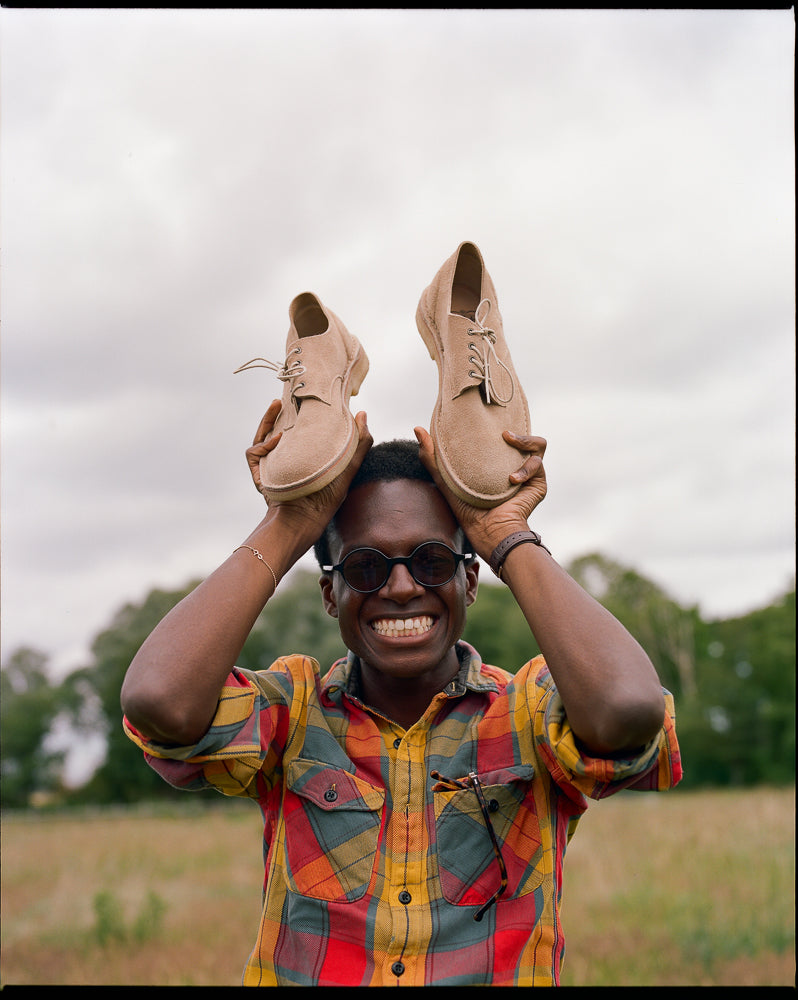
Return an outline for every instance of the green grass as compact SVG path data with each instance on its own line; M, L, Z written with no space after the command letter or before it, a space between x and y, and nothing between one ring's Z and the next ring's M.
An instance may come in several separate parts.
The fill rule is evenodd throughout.
M200 808L195 797L186 795L186 807L7 816L2 821L2 905L0 981L4 985L237 985L257 931L262 880L260 813L252 804L220 800L210 808ZM794 789L759 788L751 790L625 794L591 805L567 851L562 913L566 940L563 986L794 985Z
M630 793L592 805L571 843L565 865L563 920L567 943L563 985L794 985L794 790L759 789L684 793L676 791L660 795Z

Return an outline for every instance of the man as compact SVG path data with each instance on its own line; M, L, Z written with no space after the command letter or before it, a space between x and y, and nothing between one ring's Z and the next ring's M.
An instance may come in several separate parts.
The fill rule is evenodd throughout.
M581 590L539 544L520 544L509 553L501 570L544 654L512 676L481 665L478 654L458 642L477 589L479 563L461 560L452 579L437 587L418 583L407 564L395 564L380 589L366 594L353 590L340 570L327 570L320 580L325 608L337 621L350 656L321 683L317 664L306 657L290 657L259 676L232 667L247 635L275 586L271 574L247 548L238 550L161 623L136 656L124 684L123 701L129 731L165 778L184 788L209 786L257 798L264 812L267 865L263 915L257 943L244 975L244 984L375 985L530 985L558 983L563 946L558 910L564 852L570 828L585 808L584 793L598 797L628 785L667 787L680 776L670 705L646 656L620 624ZM358 414L359 448L347 472L315 495L273 505L248 541L280 578L332 523L330 557L338 567L358 548L374 547L390 558L407 557L425 542L442 543L459 554L465 541L486 560L507 536L521 530L545 491L541 438L512 440L531 456L518 468L525 485L510 501L486 511L456 501L439 479L428 434L417 428L421 457L430 478L385 479L386 471L348 491L349 482L371 446L363 414ZM478 920L474 919L506 880L505 890ZM275 413L271 409L258 437L265 437Z
M262 921L243 979L244 985L557 985L564 948L559 912L564 848L587 802L626 787L665 789L681 778L671 701L644 652L624 628L567 575L527 524L546 492L543 438L504 431L502 442L517 458L496 500L471 502L464 476L442 475L433 435L416 427L417 442L372 446L364 412L354 417L354 448L339 451L337 475L322 486L294 487L315 477L292 471L291 498L282 498L276 481L263 488L270 456L297 431L285 415L290 399L271 405L247 454L255 485L270 498L266 515L246 541L154 630L131 664L121 693L127 731L163 778L184 789L208 787L257 799L264 815L265 876ZM266 671L250 672L234 667L246 637L284 574L314 545L322 566L321 591L325 608L338 622L347 654L322 680L318 664L307 655L286 655ZM514 595L543 654L512 673L482 663L478 653L461 641L468 606L476 599L479 568L474 553L490 564Z

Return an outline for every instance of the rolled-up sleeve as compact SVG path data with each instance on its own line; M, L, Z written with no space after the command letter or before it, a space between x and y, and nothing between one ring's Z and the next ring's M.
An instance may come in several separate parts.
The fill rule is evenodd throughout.
M144 737L124 717L123 726L126 734L144 753L145 760L169 784L185 790L215 789L224 794L257 797L263 790L255 788L255 778L262 774L268 783L269 777L280 765L292 705L295 671L319 669L314 661L296 665L287 660L277 660L268 670L255 672L233 667L222 688L214 717L207 731L196 744L189 746L164 745Z
M564 705L546 665L539 659L528 665L531 669L526 681L527 697L532 708L532 725L536 752L556 783L566 791L573 790L593 799L599 799L625 788L640 790L666 790L675 786L682 778L681 758L676 736L674 701L670 692L662 688L665 711L663 726L657 736L635 754L627 757L598 757L587 754L580 746L568 721Z

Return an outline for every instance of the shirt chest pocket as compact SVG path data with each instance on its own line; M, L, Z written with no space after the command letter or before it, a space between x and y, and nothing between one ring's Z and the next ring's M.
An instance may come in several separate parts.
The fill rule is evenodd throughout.
M294 892L317 899L341 902L354 901L364 896L369 885L377 853L385 795L383 790L350 773L324 763L300 758L292 761L287 767L283 812L285 835L285 853L288 884Z
M438 867L443 897L450 903L467 906L479 906L492 897L501 884L501 871L478 797L471 787L466 789L434 791ZM488 814L507 872L507 888L501 899L511 899L533 892L543 881L541 839L539 825L530 786L534 771L533 767L516 767L478 775Z

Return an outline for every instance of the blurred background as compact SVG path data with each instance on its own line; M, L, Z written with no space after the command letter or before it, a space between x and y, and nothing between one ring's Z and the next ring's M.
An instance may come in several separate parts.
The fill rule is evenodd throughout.
M120 732L118 690L130 656L168 608L244 539L264 513L242 455L279 383L267 370L232 374L254 355L283 361L290 300L301 291L314 291L365 345L372 367L353 409L365 408L375 440L411 436L414 424L427 426L437 393L437 372L415 328L415 304L439 267L464 239L478 243L496 285L508 342L531 407L533 431L547 438L548 495L533 521L558 559L638 636L676 697L687 789L794 781L794 19L792 10L1 10L2 84L2 614L3 808L168 798ZM244 649L243 666L270 663L274 632L326 663L340 652L334 623L324 618L309 556L282 585ZM486 659L514 670L534 652L506 594L486 573L467 635Z

